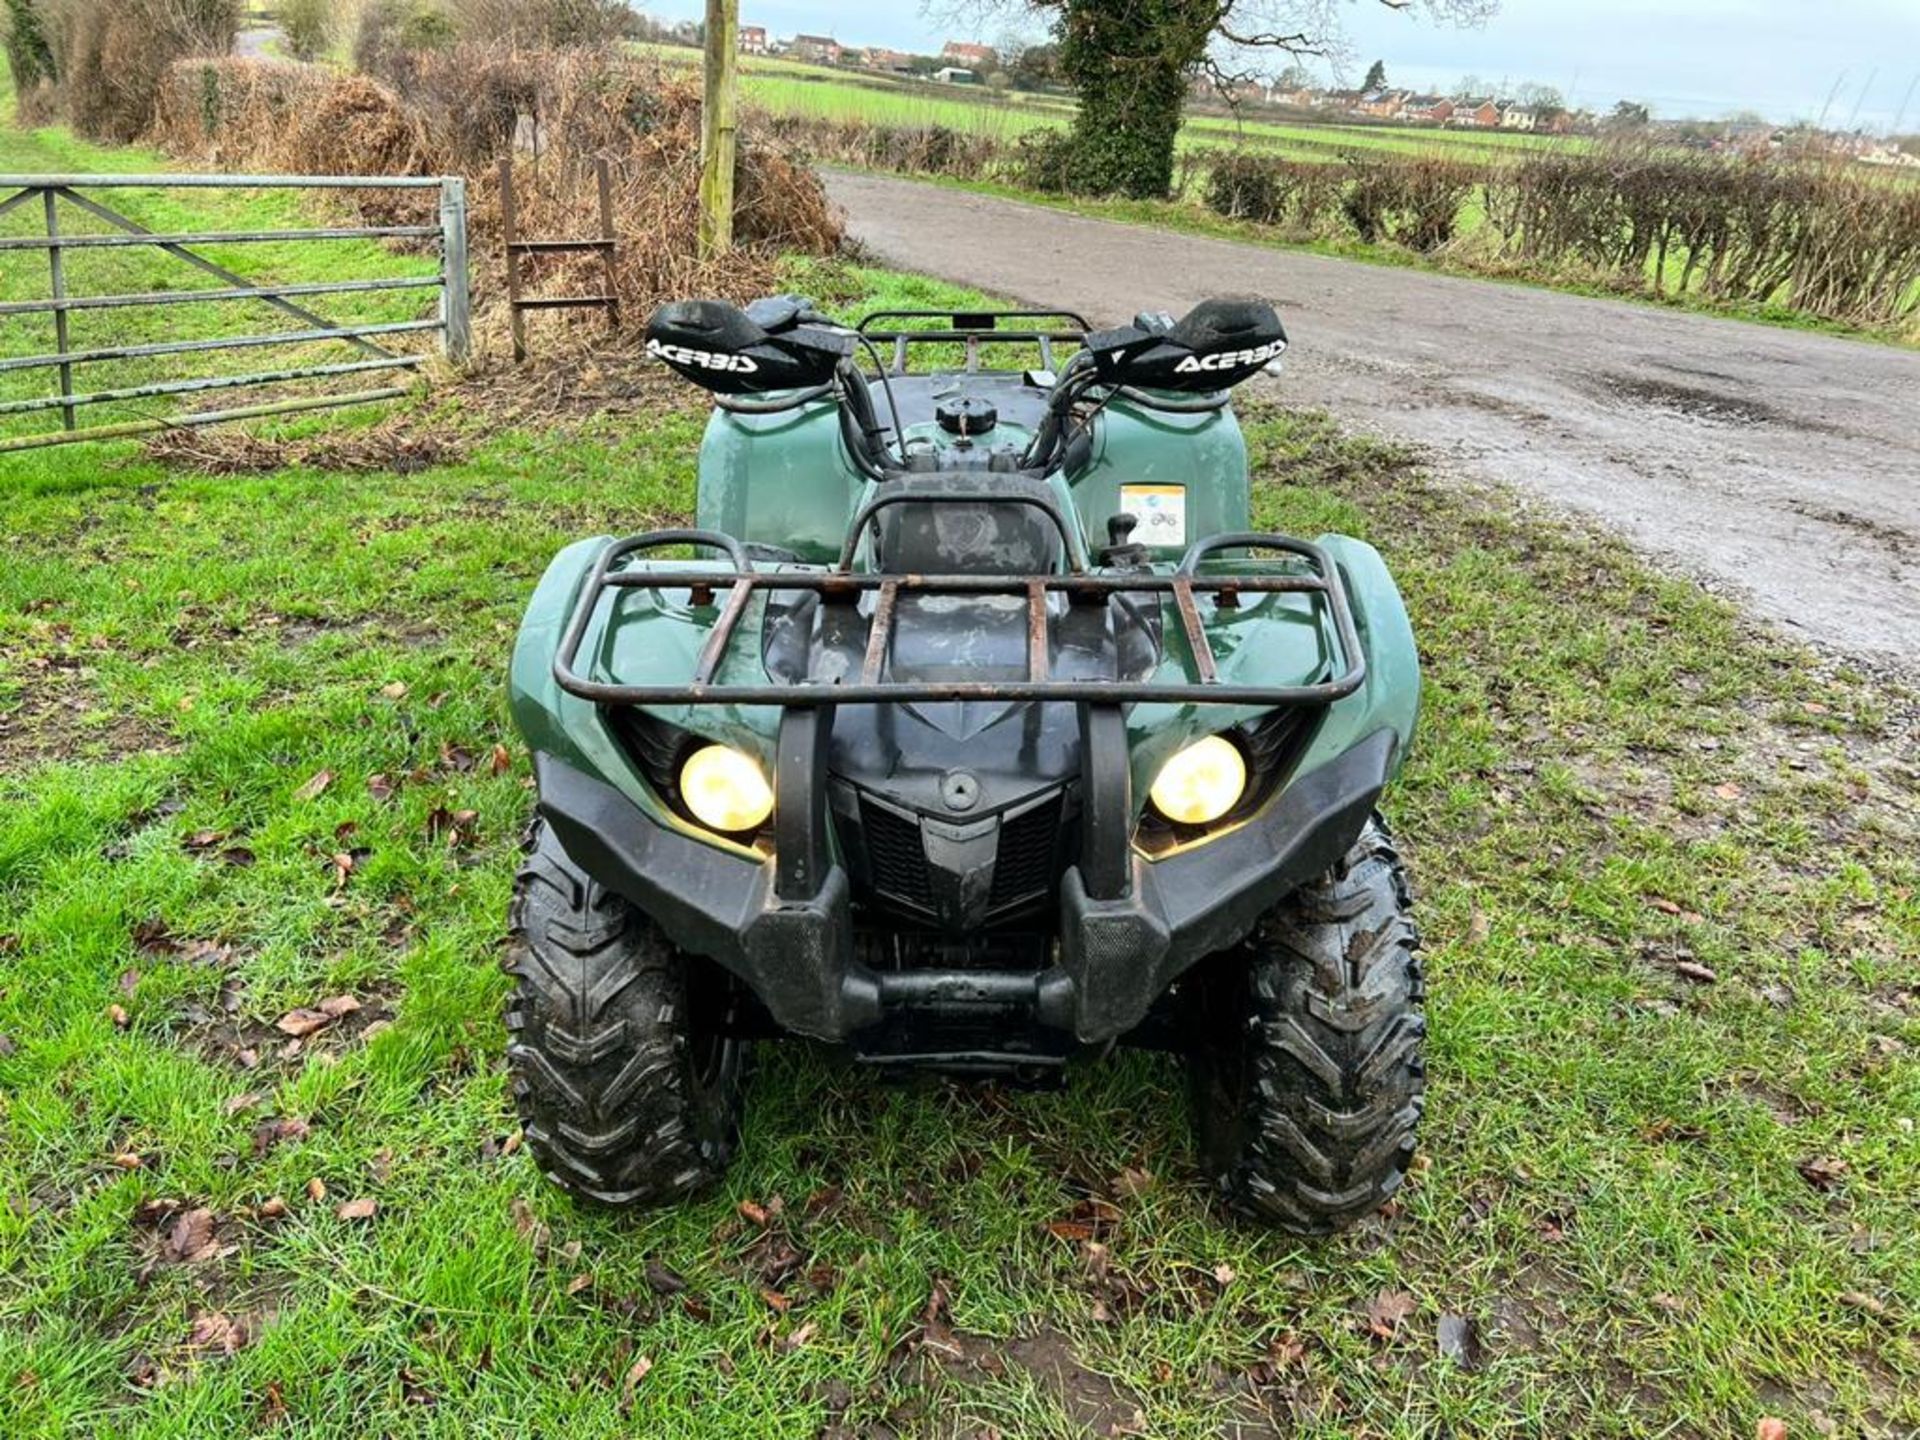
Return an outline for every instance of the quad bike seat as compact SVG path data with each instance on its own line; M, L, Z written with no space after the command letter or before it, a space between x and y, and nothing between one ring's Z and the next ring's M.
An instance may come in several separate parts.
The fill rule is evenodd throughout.
M790 296L758 300L744 310L723 300L695 300L670 303L658 309L647 326L646 351L685 378L719 395L755 395L823 387L831 382L840 363L853 353L854 340L842 331L809 322L805 304Z

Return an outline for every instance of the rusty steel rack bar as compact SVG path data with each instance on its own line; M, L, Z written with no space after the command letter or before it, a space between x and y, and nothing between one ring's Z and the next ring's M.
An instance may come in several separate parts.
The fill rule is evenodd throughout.
M1032 343L1038 346L1043 368L1053 370L1055 363L1053 347L1057 342L1080 347L1093 326L1076 311L1053 309L1025 309L982 311L949 311L918 309L872 311L860 320L855 332L870 341L892 344L892 374L905 375L910 344L964 343L966 368L969 373L978 371L983 343ZM1008 330L999 330L1000 320L1066 322L1061 328L1043 329L1036 327ZM946 321L944 328L881 324L903 320Z
M610 166L605 156L596 159L595 172L600 234L597 238L526 239L520 236L512 157L502 157L498 168L501 199L510 325L515 362L523 362L528 356L524 315L527 310L578 308L603 308L607 313L610 330L620 323L615 264L618 243L612 213ZM573 252L598 252L602 262L604 290L598 294L531 298L524 296L520 266L523 257Z
M399 386L293 399L231 409L78 428L75 410L84 406L420 366L425 356L393 353L372 338L428 331L439 332L441 353L457 365L467 360L471 343L465 181L459 176L104 175L0 175L0 216L38 198L45 233L0 237L0 253L44 251L48 258L47 298L0 303L0 315L52 314L55 348L51 353L0 358L0 373L50 368L59 374L56 396L0 403L0 415L60 410L62 429L0 439L0 453L78 441L118 438L177 426L193 426L393 398L407 392ZM437 224L157 233L80 192L87 189L156 189L437 190L440 199ZM255 283L189 247L199 245L437 237L441 263L437 275L276 284ZM304 329L184 341L74 348L68 321L73 312L221 302L259 302L301 322ZM75 392L74 367L86 364L161 356L332 342L350 345L367 358L352 363L291 366L252 373ZM89 296L69 295L65 259L68 251L151 246L224 283L218 288ZM435 318L375 324L336 324L291 298L413 289L438 289L439 303ZM63 234L58 202L65 202L114 228L109 233Z
M1250 532L1225 534L1194 542L1172 573L1118 572L1033 575L855 573L846 569L758 572L741 542L720 532L674 528L611 542L602 551L577 602L554 659L552 673L563 691L595 703L621 705L728 704L812 708L852 704L985 700L1014 702L1191 703L1272 707L1323 705L1353 693L1366 681L1364 655L1340 572L1323 549L1296 537ZM829 603L857 603L862 594L878 592L860 678L856 683L724 684L715 681L755 592L808 591ZM898 597L904 594L1025 596L1029 678L1022 681L889 681L878 678L892 639ZM1181 682L1050 678L1047 665L1048 598L1056 593L1083 604L1125 594L1170 595L1181 620L1195 678ZM574 669L588 626L607 592L629 589L730 593L686 684L636 686L587 680ZM1332 624L1340 661L1335 678L1306 686L1224 684L1194 597L1215 594L1219 608L1230 608L1243 593L1319 595ZM613 568L636 553L681 546L720 549L732 563L731 569L662 571ZM1272 550L1307 562L1309 573L1200 574L1200 562L1228 550Z

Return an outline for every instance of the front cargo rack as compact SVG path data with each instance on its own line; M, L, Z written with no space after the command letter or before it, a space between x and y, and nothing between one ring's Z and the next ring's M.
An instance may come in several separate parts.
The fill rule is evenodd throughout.
M700 529L658 530L610 542L601 552L576 604L553 661L553 676L565 693L606 705L772 705L786 709L941 701L1077 702L1107 706L1155 702L1277 707L1326 705L1358 690L1366 678L1364 655L1338 568L1322 548L1293 536L1250 532L1221 534L1194 542L1173 572L1089 572L1069 539L1066 572L1028 575L871 573L851 569L856 542L878 510L905 497L881 497L860 510L838 563L830 569L757 571L745 545L731 535ZM715 682L755 593L813 592L826 604L858 605L864 593L876 594L858 680L747 684ZM893 680L884 676L901 595L1025 596L1027 677L1020 680ZM578 651L604 596L625 589L687 591L706 600L723 589L728 595L685 684L628 685L591 680L575 672ZM1172 595L1189 658L1187 679L1172 681L1055 677L1049 674L1049 598L1058 593L1073 603L1101 602L1120 595ZM1224 609L1239 595L1275 593L1315 595L1331 622L1338 651L1335 677L1317 683L1283 686L1224 683L1194 597L1213 594ZM1201 562L1228 550L1275 551L1305 562L1310 573L1202 575ZM724 553L728 568L657 570L616 568L631 557L673 547L703 547ZM1052 505L1037 504L1068 538L1066 526Z

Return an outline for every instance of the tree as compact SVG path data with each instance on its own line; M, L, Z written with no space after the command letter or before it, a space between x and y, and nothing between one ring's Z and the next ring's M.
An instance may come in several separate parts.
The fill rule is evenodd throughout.
M1008 73L1014 87L1025 90L1035 90L1059 83L1059 47L1049 44L1025 45L1008 62Z
M6 52L16 94L23 95L42 81L51 82L58 78L55 58L41 19L31 0L0 0L0 29L4 30Z
M1491 88L1481 76L1470 73L1462 76L1453 91L1451 99L1479 98L1487 96L1490 92Z
M1651 115L1648 105L1622 99L1614 107L1606 122L1607 126L1614 129L1642 129L1650 125Z
M331 40L335 9L331 0L281 0L277 14L289 50L295 58L304 61L312 61L326 50Z
M1383 59L1375 59L1367 71L1361 87L1364 92L1375 92L1385 89L1387 85L1387 77Z
M1275 79L1274 85L1277 92L1297 92L1313 89L1315 82L1313 74L1304 66L1298 63L1293 63L1286 66Z
M1515 86L1512 98L1521 106L1552 113L1563 113L1566 108L1562 93L1552 86L1528 82Z
M1048 17L1059 51L1060 71L1080 101L1069 142L1076 190L1163 199L1172 181L1174 143L1191 83L1203 76L1224 92L1258 79L1251 67L1233 63L1256 51L1280 51L1296 57L1335 53L1341 46L1336 0L944 0L949 15L1018 9ZM1497 10L1500 0L1417 0L1433 19L1474 24ZM1378 0L1393 9L1407 8L1416 0Z

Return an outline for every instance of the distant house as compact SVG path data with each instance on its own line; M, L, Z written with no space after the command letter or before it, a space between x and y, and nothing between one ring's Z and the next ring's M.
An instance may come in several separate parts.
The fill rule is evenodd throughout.
M741 53L757 55L765 55L768 51L768 39L765 27L759 26L741 26L738 32L738 48Z
M1319 102L1320 96L1312 87L1278 88L1271 93L1271 101L1277 104L1297 108L1310 108Z
M1455 102L1455 107L1449 121L1451 125L1470 128L1498 128L1501 121L1501 112L1497 101L1491 97L1466 97Z
M813 35L796 34L789 47L789 52L795 59L809 63L836 65L841 61L842 47L833 38Z
M915 58L912 54L882 47L869 47L865 52L865 64L872 69L901 73L911 72Z
M940 57L956 66L976 71L986 71L997 67L998 58L994 48L981 44L948 40L943 46Z
M1399 118L1409 93L1403 90L1382 90L1369 92L1363 96L1356 108L1359 112L1372 118L1387 119Z
M971 85L980 83L978 73L970 69L954 66L947 66L935 71L933 77L937 82L960 85Z
M1450 98L1437 95L1415 95L1409 97L1402 108L1401 119L1434 124L1444 124L1453 116L1455 108L1454 103Z
M1535 130L1539 124L1539 111L1533 107L1510 103L1499 105L1499 126L1504 129L1529 132Z

